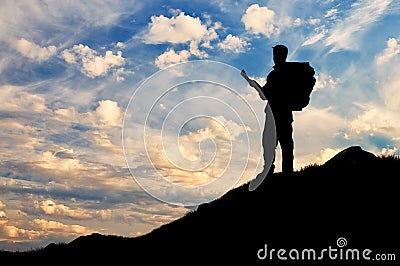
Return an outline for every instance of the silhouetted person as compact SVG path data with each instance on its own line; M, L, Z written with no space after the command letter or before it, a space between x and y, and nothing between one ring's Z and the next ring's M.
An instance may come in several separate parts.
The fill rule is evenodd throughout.
M249 84L258 91L262 100L267 100L275 121L276 133L276 137L275 150L273 156L271 167L266 169L268 166L267 157L271 155L267 153L268 149L268 141L271 136L270 128L267 126L268 118L267 106L266 109L266 116L263 137L264 159L264 171L258 175L265 175L274 173L275 165L276 147L279 142L282 150L282 173L293 173L294 147L294 142L292 137L293 129L292 125L293 119L292 109L289 103L291 95L287 95L291 88L287 87L295 86L290 79L289 68L287 65L286 60L288 53L288 48L283 45L277 45L273 47L273 59L274 63L273 70L268 74L266 83L264 86L260 86L256 81L249 78L243 69L241 75L249 82Z
M291 89L284 86L289 86L290 77L285 69L285 65L288 52L288 48L284 45L277 45L273 47L273 59L274 63L273 70L268 74L266 84L261 89L267 99L274 117L276 129L276 145L280 144L282 152L282 173L293 173L294 148L293 133L292 121L293 123L293 114L288 102L288 97L287 93ZM275 165L273 164L270 169L270 173L274 171Z

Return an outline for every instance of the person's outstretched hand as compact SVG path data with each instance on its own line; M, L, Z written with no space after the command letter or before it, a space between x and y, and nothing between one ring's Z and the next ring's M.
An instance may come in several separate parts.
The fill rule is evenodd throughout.
M260 96L263 100L266 100L266 98L261 89L261 87L258 83L258 82L254 80L249 78L247 75L247 74L244 69L241 72L241 74L246 81L247 81L249 85L255 89L256 89Z

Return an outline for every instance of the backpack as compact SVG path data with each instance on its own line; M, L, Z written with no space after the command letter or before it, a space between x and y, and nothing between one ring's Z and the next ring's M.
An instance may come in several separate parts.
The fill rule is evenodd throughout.
M310 66L309 62L286 62L284 67L285 75L287 78L287 82L286 86L291 90L288 93L289 98L288 103L292 111L300 111L308 105L310 101L310 96L316 82L315 76L315 72L314 68Z

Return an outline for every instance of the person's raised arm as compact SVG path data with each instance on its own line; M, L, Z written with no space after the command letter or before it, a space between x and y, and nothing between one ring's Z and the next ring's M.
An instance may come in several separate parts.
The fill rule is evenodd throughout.
M266 100L266 98L263 92L262 91L262 86L259 85L257 81L254 80L249 78L246 73L244 69L241 72L242 77L248 82L250 86L257 90L261 99Z

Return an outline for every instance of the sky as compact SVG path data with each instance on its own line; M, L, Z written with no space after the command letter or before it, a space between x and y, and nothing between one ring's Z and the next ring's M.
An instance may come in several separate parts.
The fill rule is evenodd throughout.
M346 147L357 145L377 155L398 155L400 144L400 2L392 0L375 0L337 1L333 0L271 1L156 1L1 1L0 24L0 250L29 250L45 246L50 243L66 243L82 235L97 233L136 237L181 217L201 203L219 197L228 190L252 179L260 169L260 135L263 129L265 103L240 75L241 68L262 84L273 65L271 46L284 43L289 49L288 61L307 61L315 68L317 81L309 105L303 111L294 113L295 166L297 170L311 164L321 164ZM277 151L277 172L280 170L280 147Z

